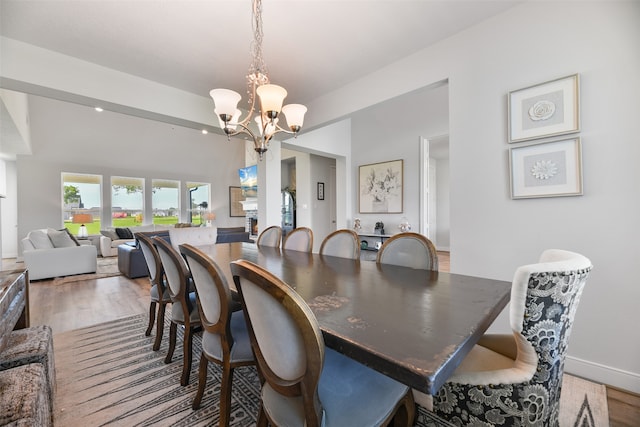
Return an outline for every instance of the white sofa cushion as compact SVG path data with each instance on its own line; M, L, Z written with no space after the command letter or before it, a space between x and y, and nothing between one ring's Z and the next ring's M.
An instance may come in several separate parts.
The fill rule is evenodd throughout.
M66 230L62 230L48 229L47 234L52 243L54 248L73 247L78 245L70 236L70 235Z
M41 230L34 230L28 233L27 237L35 249L50 249L54 248L54 246L48 235L45 231Z

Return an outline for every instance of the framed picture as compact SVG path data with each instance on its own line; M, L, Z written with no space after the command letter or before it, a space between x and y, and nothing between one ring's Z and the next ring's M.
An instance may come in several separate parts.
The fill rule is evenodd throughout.
M581 138L573 138L510 148L511 199L545 197L572 196L582 195Z
M395 160L391 161L359 166L359 213L403 213L403 160Z
M245 215L242 204L239 202L244 201L243 193L241 187L237 187L229 186L229 217L244 217Z
M576 74L548 82L509 92L508 99L508 105L509 143L519 142L534 139L569 134L579 131L579 75Z
M324 200L324 183L322 182L318 182L317 185L317 199L320 200Z

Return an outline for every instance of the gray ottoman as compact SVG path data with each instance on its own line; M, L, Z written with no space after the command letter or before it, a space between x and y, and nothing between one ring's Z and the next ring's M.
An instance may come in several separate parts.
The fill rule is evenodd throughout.
M0 371L0 425L23 426L52 426L52 403L49 399L49 394L46 375L44 366L39 363L34 363Z
M52 331L50 327L45 325L41 325L24 329L14 330L9 335L7 346L4 351L0 354L0 371L2 371L16 367L33 363L38 363L42 364L45 370L45 378L47 385L47 390L50 401L54 402L54 395L56 387L55 372L55 367Z

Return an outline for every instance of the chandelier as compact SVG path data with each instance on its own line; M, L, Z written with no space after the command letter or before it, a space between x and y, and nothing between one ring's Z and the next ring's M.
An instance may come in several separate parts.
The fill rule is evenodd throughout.
M246 77L250 108L246 117L240 121L241 110L236 107L242 96L233 90L219 88L211 90L210 95L213 99L215 106L214 111L219 119L220 126L228 137L243 134L250 136L254 143L254 148L261 160L268 148L268 144L274 135L282 132L296 136L303 124L304 116L307 110L306 106L299 104L290 104L283 106L284 99L287 95L287 91L281 86L270 84L268 73L262 54L262 11L261 0L253 0L252 17L252 26L254 38L251 47L252 60ZM281 111L285 116L289 129L281 128L279 121ZM254 120L259 132L252 131L249 127Z

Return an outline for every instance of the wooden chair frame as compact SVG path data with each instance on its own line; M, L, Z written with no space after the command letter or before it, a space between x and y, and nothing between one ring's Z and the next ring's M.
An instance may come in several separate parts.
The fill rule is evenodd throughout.
M166 309L166 305L171 302L170 297L166 297L166 291L164 277L164 272L161 260L151 236L147 235L142 232L138 232L135 236L139 243L147 264L151 286L155 286L158 293L158 299L151 298L149 313L149 323L144 335L149 337L154 324L156 322L156 335L152 349L156 352L160 347L163 334ZM155 274L152 274L151 262L154 266ZM157 324L156 321L156 305L158 305L157 312ZM145 252L145 246L149 253Z
M278 244L273 247L280 247L282 240L282 228L279 226L275 225L267 227L265 230L262 231L258 237L256 244L259 246L263 245L264 247L264 240L265 236L267 236L271 233L277 233L278 237L277 240ZM267 245L265 246L269 246L271 245Z
M190 273L183 258L176 251L167 241L159 237L154 237L153 241L161 258L163 253L173 262L177 269L179 277L179 291L174 293L170 281L170 275L165 274L167 278L169 292L173 304L179 304L183 312L184 322L177 320L172 317L170 328L170 339L168 351L165 360L166 364L171 363L176 344L177 334L177 325L180 324L184 325L183 355L183 370L181 378L181 385L186 386L189 382L192 360L192 335L195 328L201 326L201 321L190 321L192 308L188 300L188 281L190 277ZM166 271L166 267L163 260L163 265Z
M350 235L353 239L355 244L355 248L354 252L351 257L351 259L360 259L360 253L361 249L360 244L360 239L358 235L355 231L348 229L341 229L334 231L325 237L322 242L319 251L320 254L323 255L334 256L329 254L324 254L327 243L337 236L346 235L346 234Z
M206 385L208 360L222 366L222 374L220 394L220 426L228 426L230 420L231 398L231 391L234 368L241 366L255 365L255 361L241 361L231 362L231 353L234 343L234 339L231 332L232 294L226 281L224 274L213 260L200 250L190 244L184 244L179 246L181 254L185 257L187 264L192 270L194 267L193 263L197 263L206 270L214 282L220 303L220 313L218 319L208 319L199 295L204 284L200 283L194 278L194 282L196 289L197 302L202 325L206 332L220 337L222 352L222 361L210 356L202 349L199 366L198 389L192 405L193 410L199 409Z
M298 233L306 233L308 236L308 243L304 250L298 250L304 252L311 252L313 247L313 232L310 228L306 227L298 227L289 232L285 237L282 243L282 249L297 250L297 249L288 248L287 243L289 240L293 241L292 237L296 236L297 238Z
M385 264L383 259L384 257L385 251L391 249L395 243L402 239L413 239L417 240L428 249L430 264L431 264L429 269L433 271L438 271L438 259L436 247L428 238L421 234L413 232L404 232L392 236L385 241L378 252L376 262L379 264Z

